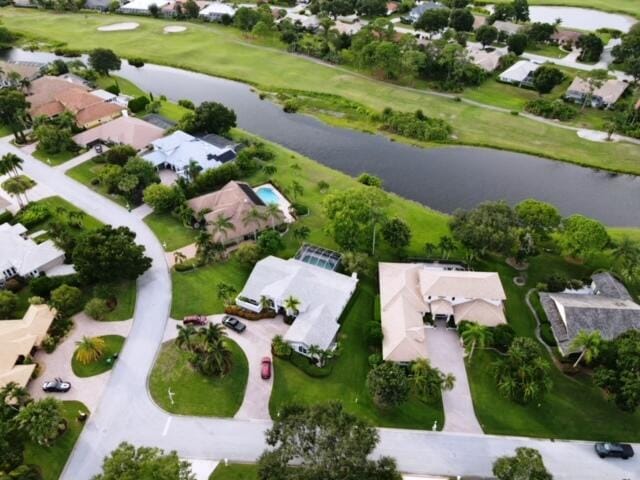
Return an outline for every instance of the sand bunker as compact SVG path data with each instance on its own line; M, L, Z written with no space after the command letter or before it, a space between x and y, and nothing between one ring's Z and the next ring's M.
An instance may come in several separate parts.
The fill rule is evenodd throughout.
M618 137L616 135L612 135L611 140L608 140L608 134L605 132L585 129L581 129L577 131L577 135L581 138L587 140L595 142L617 141Z
M186 28L188 27L180 26L168 26L163 28L164 33L176 33L183 32L188 29Z
M108 32L115 31L121 31L134 30L138 28L140 24L133 22L125 22L123 23L118 23L100 27L97 28L98 31L104 31Z

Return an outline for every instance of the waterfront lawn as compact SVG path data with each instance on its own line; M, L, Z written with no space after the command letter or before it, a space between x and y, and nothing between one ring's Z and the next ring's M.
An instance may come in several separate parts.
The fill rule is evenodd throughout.
M258 480L258 468L256 464L248 464L230 463L227 467L221 461L209 477L209 480Z
M204 376L193 369L187 360L188 353L178 348L172 340L163 344L149 379L149 389L152 397L157 404L167 412L185 415L225 417L232 417L240 407L242 403L248 377L248 362L241 348L232 340L227 338L226 342L233 355L233 368L224 378L215 378ZM174 405L170 400L167 393L169 389L174 393Z
M194 229L185 227L177 218L167 213L152 213L144 218L144 222L149 226L156 236L164 245L165 251L172 251L190 244L194 242L197 236L198 231Z
M332 93L361 103L379 112L386 107L407 111L424 110L452 123L457 142L524 152L611 170L640 174L640 147L627 143L590 142L579 138L575 132L537 121L458 102L418 89L413 89L374 80L339 66L325 66L315 60L289 54L283 45L266 47L256 39L249 38L236 29L210 24L185 23L189 30L179 37L162 34L163 20L136 17L140 27L132 31L109 34L110 48L123 57L143 57L145 61L171 65L201 72L240 80L268 88L303 88L309 91ZM36 39L75 45L78 37L83 38L83 49L89 50L104 45L106 35L96 30L99 26L112 23L113 19L107 16L85 12L81 15L55 13L42 10L18 9L8 7L1 12L14 31L25 35L25 41Z
M435 420L441 430L444 420L444 414L441 402L430 404L421 401L412 395L408 401L395 408L382 411L375 406L366 386L366 377L369 371L368 356L373 353L367 343L367 323L374 319L373 313L376 291L376 283L372 280L361 279L358 289L343 317L339 338L341 354L333 363L331 374L322 378L312 378L288 361L275 358L274 373L274 384L269 406L272 418L276 418L279 410L288 403L311 404L336 400L341 401L347 411L369 421L375 425L389 427L431 429Z
M102 357L95 361L88 364L83 364L77 360L74 353L72 360L72 369L75 375L82 378L98 375L108 371L113 367L114 363L112 356L119 353L122 349L125 341L124 337L117 335L106 335L101 337L105 342L105 349Z
M53 443L49 448L32 442L27 442L24 454L24 463L37 465L39 467L43 480L57 480L60 476L65 464L82 430L84 424L77 421L79 411L89 412L83 403L76 401L63 401L62 406L63 416L67 420L68 428L66 432Z
M53 166L57 166L66 162L74 158L83 153L82 151L73 152L65 151L53 154L47 153L37 148L32 154L33 157L43 162Z

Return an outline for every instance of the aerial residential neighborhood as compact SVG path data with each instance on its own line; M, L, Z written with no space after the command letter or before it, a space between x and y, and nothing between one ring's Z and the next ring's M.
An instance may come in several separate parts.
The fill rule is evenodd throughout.
M252 0L245 2L197 0L9 0L0 3L0 480L473 480L640 480L640 154L640 4L635 0L572 0L561 5L543 0Z

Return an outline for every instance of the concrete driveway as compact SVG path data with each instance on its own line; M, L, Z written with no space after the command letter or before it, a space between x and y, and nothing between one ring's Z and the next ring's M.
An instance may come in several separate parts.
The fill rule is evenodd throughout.
M464 360L464 350L460 343L457 331L444 328L444 324L440 324L437 328L428 328L425 334L428 354L432 365L444 372L453 374L456 379L453 390L443 392L443 402L445 417L444 431L450 432L469 433L479 434L483 433L475 415Z
M35 359L43 368L42 373L37 380L30 382L28 389L33 398L38 399L48 396L52 396L61 400L77 400L83 402L91 412L96 409L111 374L111 370L99 375L83 378L77 377L72 371L72 358L76 348L76 343L84 336L118 335L127 337L133 321L102 322L96 321L83 313L73 316L75 327L50 355L43 350L39 350L35 355ZM43 381L52 379L59 376L73 385L68 393L46 393L42 391L41 386Z
M254 321L250 321L239 318L248 328L241 334L227 328L228 336L238 344L246 355L249 366L249 374L243 403L234 418L249 420L270 420L269 409L269 401L273 385L274 374L269 380L262 380L261 375L261 359L266 356L271 357L271 341L275 335L284 335L288 327L279 315L277 318ZM175 320L168 322L165 332L164 341L173 340L177 335L176 326L180 323ZM221 323L224 314L208 316L210 323Z

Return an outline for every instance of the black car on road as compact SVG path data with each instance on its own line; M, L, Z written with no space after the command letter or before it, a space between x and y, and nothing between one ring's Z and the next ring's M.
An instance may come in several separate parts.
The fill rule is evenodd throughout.
M61 393L68 392L71 388L71 383L64 381L60 378L56 378L50 381L45 381L43 384L43 391L48 392L52 392Z
M634 453L632 446L629 444L617 443L605 442L595 443L595 450L600 458L613 457L619 458L626 459L633 457Z
M238 333L242 333L246 329L246 325L245 325L241 322L235 318L230 316L224 316L223 321L222 319L222 324Z

